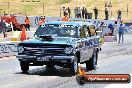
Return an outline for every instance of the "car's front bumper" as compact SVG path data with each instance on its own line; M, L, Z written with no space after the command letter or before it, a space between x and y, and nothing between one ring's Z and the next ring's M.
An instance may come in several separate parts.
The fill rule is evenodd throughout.
M74 61L75 57L76 56L36 56L22 55L18 55L15 57L17 57L19 61L37 61L41 62L39 61L44 62L56 61L65 62L70 62L70 63ZM42 60L38 60L37 58L40 57L45 57L50 59L48 61Z

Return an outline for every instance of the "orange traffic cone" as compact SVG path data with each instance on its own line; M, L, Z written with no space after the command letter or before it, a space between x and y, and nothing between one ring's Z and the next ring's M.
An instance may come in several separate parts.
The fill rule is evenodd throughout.
M26 30L24 25L22 28L21 36L20 40L22 41L26 40Z

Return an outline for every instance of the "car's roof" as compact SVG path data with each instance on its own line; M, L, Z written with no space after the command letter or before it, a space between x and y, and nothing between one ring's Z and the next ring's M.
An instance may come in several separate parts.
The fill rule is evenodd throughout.
M90 25L95 25L92 23L79 21L77 22L71 22L59 21L51 21L53 22L48 22L44 24L52 24L65 25L73 25L80 26L85 25L89 26Z

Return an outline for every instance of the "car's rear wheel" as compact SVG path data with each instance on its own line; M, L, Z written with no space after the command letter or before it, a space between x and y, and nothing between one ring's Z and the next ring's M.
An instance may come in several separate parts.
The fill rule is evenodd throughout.
M75 59L70 65L70 71L72 75L75 75L77 73L78 69L78 59L76 57Z
M92 57L91 56L90 60L86 61L86 67L88 70L92 70L96 69L97 61L97 52L94 51Z
M21 69L23 73L27 73L29 69L29 67L28 63L24 62L20 62Z

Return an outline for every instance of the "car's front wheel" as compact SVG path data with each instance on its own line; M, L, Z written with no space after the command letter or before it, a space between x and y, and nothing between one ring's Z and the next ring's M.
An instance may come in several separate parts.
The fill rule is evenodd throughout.
M21 69L23 73L27 73L29 69L29 65L25 62L20 62Z
M94 51L92 57L91 56L90 60L86 61L86 67L88 70L92 70L96 69L97 61L97 52Z
M70 65L70 71L72 75L75 75L77 73L78 69L78 59L76 57L75 59Z

